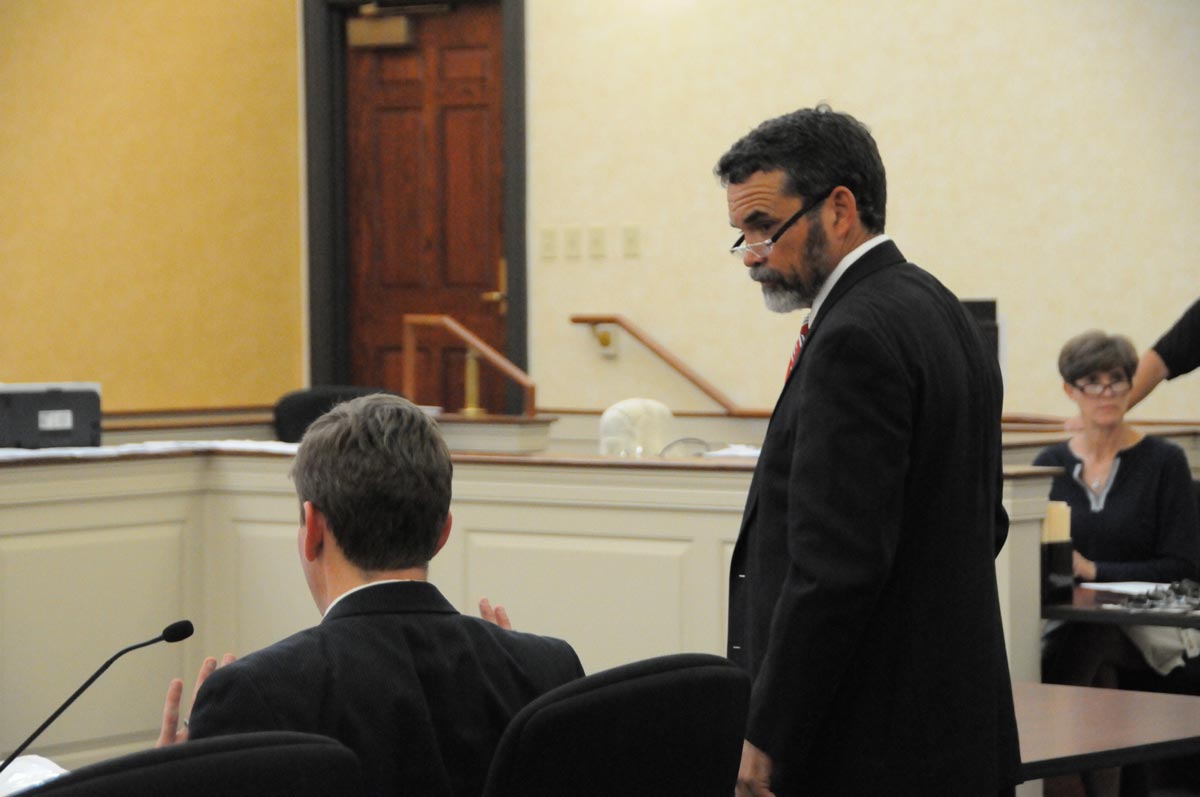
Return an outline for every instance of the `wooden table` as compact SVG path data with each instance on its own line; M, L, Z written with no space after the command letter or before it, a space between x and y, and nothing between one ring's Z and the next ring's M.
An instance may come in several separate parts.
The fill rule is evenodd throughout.
M1071 603L1043 605L1041 615L1045 619L1124 625L1152 625L1193 628L1200 628L1200 612L1178 612L1158 610L1129 609L1102 605L1106 602L1118 602L1126 596L1075 586Z
M1022 682L1014 682L1013 690L1020 740L1022 781L1093 769L1131 764L1200 752L1200 697Z

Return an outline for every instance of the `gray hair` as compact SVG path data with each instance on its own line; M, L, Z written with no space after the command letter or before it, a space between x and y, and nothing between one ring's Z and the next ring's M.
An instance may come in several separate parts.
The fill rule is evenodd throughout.
M367 570L392 570L426 565L434 554L450 505L452 468L449 451L434 422L412 402L390 394L373 394L341 403L312 423L302 440L290 473L301 501L309 501L324 514L341 550L352 564Z
M1120 335L1109 335L1099 330L1090 330L1073 337L1063 346L1058 359L1058 370L1064 381L1071 383L1093 374L1121 371L1127 380L1131 380L1136 369L1138 358L1133 344L1128 337Z
M787 174L784 192L808 199L842 185L854 194L861 222L869 233L884 232L886 212L886 174L876 143L867 127L849 114L834 111L827 105L823 104L811 109L805 108L763 122L733 145L719 160L714 171L725 186L744 183L753 173L782 170Z

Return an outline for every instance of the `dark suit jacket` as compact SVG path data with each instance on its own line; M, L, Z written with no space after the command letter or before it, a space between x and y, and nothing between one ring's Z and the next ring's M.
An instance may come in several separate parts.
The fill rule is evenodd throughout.
M906 260L892 242L871 249L842 276L823 305L771 418L751 487L730 573L729 657L747 668L755 680L747 738L775 759L779 794L985 795L1015 780L1019 753L993 561L1007 534L1007 517L1001 504L1000 422L1002 389L997 363L957 299L934 278Z
M260 730L290 730L317 733L338 739L359 755L369 795L478 796L498 739L512 716L534 697L584 674L572 647L560 640L504 630L480 619L459 614L431 583L405 582L375 586L350 594L333 606L321 623L215 671L202 686L191 715L191 738Z

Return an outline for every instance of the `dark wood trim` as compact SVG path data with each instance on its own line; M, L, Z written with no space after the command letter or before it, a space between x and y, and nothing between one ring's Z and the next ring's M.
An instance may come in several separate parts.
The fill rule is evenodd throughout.
M345 226L346 204L344 79L344 18L349 6L334 0L305 0L303 10L307 187L310 379L313 384L346 384L349 375L347 309L348 236Z
M176 418L188 416L204 416L271 413L274 405L229 405L213 407L194 407L103 411L103 418L117 420L153 418Z
M307 185L310 372L312 385L349 383L348 296L348 235L346 227L346 160L344 20L360 3L353 0L304 0L303 11ZM504 250L508 265L507 359L527 371L527 288L525 98L525 0L501 0L504 70ZM520 391L514 387L507 400L510 410L521 405Z
M526 219L527 187L525 68L525 0L501 0L503 65L504 182L503 217L505 257L508 265L507 274L508 310L506 336L506 358L523 371L528 372L527 325L528 308ZM523 394L518 385L509 381L506 399L506 412L518 414L523 402Z

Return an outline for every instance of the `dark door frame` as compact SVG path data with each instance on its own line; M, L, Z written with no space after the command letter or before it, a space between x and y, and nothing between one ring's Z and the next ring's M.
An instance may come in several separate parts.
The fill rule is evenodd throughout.
M345 20L364 0L303 0L303 36L305 103L310 375L312 384L347 384L350 377L349 348L349 253L346 208ZM508 282L507 347L505 354L518 368L527 369L526 197L524 0L500 0L502 20L504 159L503 233ZM405 4L392 0L378 4L393 6Z

